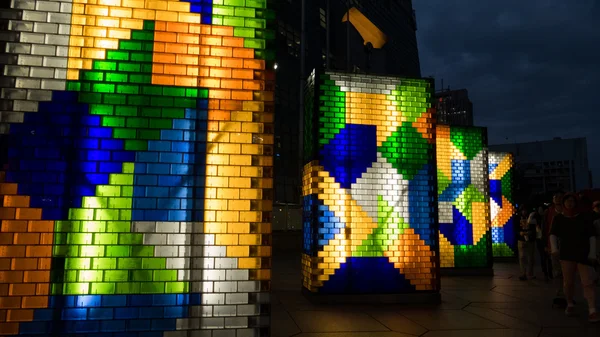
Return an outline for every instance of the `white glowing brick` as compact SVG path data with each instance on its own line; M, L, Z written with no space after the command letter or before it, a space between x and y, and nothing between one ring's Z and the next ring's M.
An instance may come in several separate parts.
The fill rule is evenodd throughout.
M11 112L3 111L5 112L0 112L0 122L5 123L22 123L24 119L24 113L20 112Z
M47 22L48 18L48 13L44 11L37 11L23 10L22 19L22 20L26 21L43 22Z
M14 111L27 112L36 112L38 108L38 106L37 102L31 101L27 101L15 100L13 103L13 109Z
M201 303L205 305L220 305L225 304L225 294L203 294L201 297Z
M247 328L248 326L248 318L246 317L226 317L225 320L225 328Z
M224 282L214 282L214 292L220 293L227 292L237 292L238 290L238 282L226 281L222 281ZM241 288L240 291L242 291Z
M62 80L50 79L43 79L42 82L42 89L53 90L65 90L66 86L66 81Z
M4 75L6 76L25 77L29 75L30 67L24 66L6 65L4 69Z
M2 88L1 95L0 97L7 99L26 99L27 94L27 90L23 89L9 88Z
M61 46L67 46L68 48L69 42L69 36L56 34L44 34L45 36L45 43L47 44ZM68 55L63 55L66 56Z
M156 225L156 232L159 233L179 233L180 229L180 223L178 222L157 222Z
M215 268L222 269L234 269L238 267L238 259L236 258L215 258L214 265L215 263Z
M19 21L15 20L10 20L9 23L9 30L21 32L33 32L34 27L34 23L32 22Z
M221 306L213 306L213 315L217 317L237 316L237 306L235 305L223 305Z
M42 11L55 12L59 12L60 10L60 2L56 1L45 1L37 0L36 3L36 10Z
M247 270L226 270L226 277L225 275L226 280L241 280L241 281L250 279L249 278L249 271Z
M209 318L204 318L200 320L200 328L203 329L221 329L225 328L225 322L224 318L223 318L207 317ZM207 295L203 295L203 297L206 296ZM204 298L203 298L203 302L204 302Z
M26 88L37 89L41 88L41 81L40 79L36 79L21 77L16 79L15 83L15 87L18 88Z
M167 234L145 234L144 237L144 244L149 245L166 245L167 239Z
M133 225L132 230L135 232L141 233L145 232L150 233L155 232L156 226L156 222L145 222L140 221L136 222L133 222Z
M178 258L166 258L166 268L169 269L182 269L189 268L190 264L190 259L176 257Z
M71 25L69 24L59 24L58 33L58 34L63 35L70 35Z
M32 43L41 44L45 43L45 35L40 33L36 33L24 32L20 34L20 42L27 43Z
M29 89L27 92L27 99L31 101L50 101L52 97L52 92L48 90L41 90Z
M48 22L54 23L69 24L71 23L71 16L70 14L62 13L49 13L48 18Z
M17 9L23 9L34 10L35 8L35 2L30 0L13 0L13 4L12 8Z
M44 33L57 34L58 32L58 24L52 23L47 23L35 22L33 26L33 31L39 33Z
M226 270L222 269L213 269L211 270L204 270L202 274L202 280L209 281L221 281L226 280Z
M63 68L67 68L67 62L68 62L67 58L61 57L47 56L43 56L43 65L46 67Z
M33 78L54 78L54 69L50 68L36 67L31 67L29 76ZM41 81L40 84L41 86Z
M178 250L176 246L155 246L154 248L154 252L156 257L178 257Z

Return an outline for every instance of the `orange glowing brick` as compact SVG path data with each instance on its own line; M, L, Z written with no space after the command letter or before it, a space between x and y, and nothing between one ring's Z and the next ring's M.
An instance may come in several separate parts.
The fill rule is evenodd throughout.
M52 255L52 250L51 246L27 246L26 249L26 257L51 257Z
M254 58L254 51L253 49L245 48L234 48L233 51L233 57L238 58L245 58L250 59Z
M14 234L12 233L1 233L0 236L0 245L8 245L13 244L13 240Z
M9 296L31 296L35 295L35 292L36 288L35 284L28 284L20 283L18 284L8 284L9 288L8 293Z
M50 258L39 258L38 261L38 270L50 270L51 268L51 263L52 259Z
M20 310L10 309L12 310L8 310L7 315L7 321L10 322L23 322L32 321L33 319L33 310L24 309Z
M212 33L213 35L224 36L233 36L234 32L234 31L233 27L225 26L216 26L216 25L211 27L212 29Z
M221 59L217 57L201 57L200 60L200 65L210 67L220 67L221 65Z
M221 82L221 87L225 89L242 89L242 80L235 80L227 79L223 79Z
M178 43L189 44L198 45L200 42L200 36L196 34L186 34L180 33L182 34L177 34L177 41Z
M195 87L199 85L197 77L185 76L175 76L175 85L178 86Z
M17 246L12 245L8 246L0 246L0 257L24 257L25 255L25 247L23 246Z
M232 94L231 98L237 100L252 100L253 98L253 93L250 91L245 91L235 90L237 91L233 91ZM251 110L254 111L256 110Z
M175 83L175 78L174 76L160 75L155 74L152 78L152 82L153 84L166 85L174 85Z
M242 106L241 102L233 100L219 100L220 104L219 108L223 110L241 110ZM224 79L223 82L225 81Z
M35 289L35 294L38 295L48 295L50 290L50 283L37 283Z
M27 224L27 231L29 232L33 232L50 233L54 231L54 221L39 220L36 220L32 221L28 221Z
M40 236L40 244L43 245L52 245L53 243L53 233L41 233Z
M17 323L0 323L0 335L14 335L18 334L19 330L19 324Z
M234 47L243 48L244 44L244 40L243 38L233 37L223 37L222 40L222 44L223 46Z
M214 99L231 99L231 90L221 90L215 89L217 90L209 90L209 98Z
M0 208L0 219L4 220L5 219L15 219L16 217L16 208ZM3 230L4 232L4 227Z
M5 283L22 283L23 281L23 272L17 271L1 271L0 274L0 280Z
M40 238L40 234L34 233L16 233L14 238L15 240L15 244L31 245L35 245L39 244Z
M176 54L164 53L154 53L154 62L157 63L163 63L172 64L176 63Z
M50 280L50 275L47 271L41 270L43 271L24 271L24 282L27 283L40 283L49 282Z
M27 196L14 196L16 195L11 196L7 195L8 196L4 196L4 207L29 207L30 198Z
M19 297L1 297L0 300L0 308L5 309L17 308L21 308L21 298ZM2 275L1 272L0 275Z
M174 75L186 75L187 71L187 69L185 65L175 64L166 64L164 67L164 72L165 74Z
M37 220L41 219L42 211L41 209L33 208L17 208L16 210L16 214L15 219L22 220Z
M201 36L201 43L202 45L215 46L221 46L222 44L222 38L218 36L208 36L205 35Z
M34 308L46 308L48 304L48 298L44 296L25 296L22 298L22 302L23 308L33 309Z
M36 258L16 258L12 260L12 262L11 269L16 270L36 270L37 268L38 262Z

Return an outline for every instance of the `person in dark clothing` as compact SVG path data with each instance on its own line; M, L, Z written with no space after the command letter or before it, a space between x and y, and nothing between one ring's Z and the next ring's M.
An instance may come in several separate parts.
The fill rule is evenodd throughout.
M533 273L535 248L536 228L535 221L529 221L532 220L526 208L522 208L520 216L520 228L518 240L519 260L520 261L521 275L519 279L523 281L536 278Z
M553 278L552 275L552 264L548 254L546 250L547 244L547 239L544 235L543 226L543 221L545 214L545 208L541 204L536 211L530 214L530 221L535 221L536 227L536 245L540 259L541 266L546 282Z
M561 263L563 274L564 291L567 302L566 314L571 316L575 313L573 300L574 292L574 282L576 272L579 271L585 297L588 303L589 311L589 322L596 322L600 321L595 305L595 298L594 271L593 266L596 262L596 234L592 222L591 214L577 212L577 199L575 195L565 195L563 198L563 214L556 215L552 224L551 234L550 238L552 250L552 254L559 257ZM557 248L560 240L560 250Z

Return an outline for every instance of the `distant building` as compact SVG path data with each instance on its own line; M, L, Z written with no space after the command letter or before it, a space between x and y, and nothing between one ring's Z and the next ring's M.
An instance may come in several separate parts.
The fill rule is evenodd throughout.
M327 60L327 29L329 19L329 60L331 70L366 72L411 77L421 77L420 67L416 36L416 21L411 0L306 0L306 19L305 23L306 41L305 73L301 75L301 0L279 0L276 18L277 24L276 39L277 49L276 53L275 124L275 164L274 178L275 190L274 201L278 204L300 204L301 184L299 170L303 165L300 159L300 100L300 78L306 79L314 68L324 68ZM367 54L362 37L354 26L342 21L349 8L356 8L385 34L387 41L381 49L376 49ZM346 57L349 49L350 58Z
M510 152L514 153L515 166L520 178L527 186L531 194L551 192L558 190L571 191L579 191L591 188L592 184L589 168L587 142L586 138L580 138L566 139L556 138L552 140L524 143L493 145L489 146L490 151Z
M473 126L473 105L469 98L467 89L460 89L458 90L449 90L441 91L436 93L437 107L437 120L439 124L453 125L458 126Z

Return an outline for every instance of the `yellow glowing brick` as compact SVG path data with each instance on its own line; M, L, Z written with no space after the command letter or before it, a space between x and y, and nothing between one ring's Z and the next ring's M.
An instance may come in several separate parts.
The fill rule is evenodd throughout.
M258 167L254 167L250 166L252 167L243 167L242 166L240 175L243 177L258 177L262 176L262 168Z
M251 182L250 178L240 177L230 177L228 178L223 178L229 180L229 186L233 187L244 188L250 188L251 186Z
M104 59L106 51L104 49L92 48L82 48L82 57L86 59Z
M249 247L247 246L228 246L227 249L227 253L226 253L228 257L248 257L249 255Z
M240 189L230 188L218 188L216 197L220 199L243 199L245 198L240 198Z
M110 49L117 49L118 47L118 42L120 42L116 39L100 38L95 38L93 47L97 48Z
M92 0L90 1L88 0L89 3L94 3L95 1L98 5L115 6L122 6L126 5L122 2L125 0ZM79 1L78 0L74 0L77 1Z
M189 13L179 12L176 20L179 22L190 23L200 23L201 21L201 16L197 14L193 13Z
M212 219L207 219L207 215L210 218L214 216L216 219L216 213L214 212L205 212L205 221L204 232L207 233L226 233L227 231L227 227L226 223L210 222L208 221L215 221Z
M168 1L161 0L157 0L149 1L147 0L145 4L147 9L162 10L167 10L168 8Z
M236 211L221 211L217 213L217 221L222 222L236 222L241 220L240 217L240 212Z
M237 132L241 132L242 130L242 123L236 122L219 122L218 126L218 130L220 131ZM246 126L246 124L243 125Z
M225 234L217 234L219 235L215 235L215 244L220 245L238 245L239 240L238 239L239 235Z
M119 18L131 18L132 16L132 12L133 12L131 8L121 7L110 7L109 10L109 15L110 17Z
M240 176L240 167L238 166L219 166L218 169L218 176L233 176L235 177ZM225 145L227 144L221 144L221 146Z
M181 1L168 1L167 5L167 9L170 11L177 12L189 12L190 10L190 4L189 2Z
M121 0L122 2L122 7L139 8L144 8L146 0Z
M261 243L261 236L256 234L251 234L247 235L239 235L239 244L242 245L260 245Z
M162 11L158 10L160 11L156 11L155 18L155 20L166 21L178 21L179 16L177 12L166 11Z
M262 190L260 189L241 189L239 192L239 198L242 199L250 199L248 200L257 199L261 199L262 197Z
M98 17L97 20L97 25L101 27L107 27L118 28L120 25L120 20L119 18L107 17Z
M208 176L206 179L206 186L213 187L228 187L228 179L230 178L224 177L220 177Z
M249 211L250 209L250 201L246 200L229 200L227 203L228 206L227 209L232 210L245 211Z
M83 35L87 37L107 37L107 28L105 27L88 26L84 26L83 29Z
M206 162L207 164L220 165L225 165L229 164L230 160L230 159L229 155L209 154L208 154L206 158ZM232 161L232 164L237 165L241 165L243 164L233 163ZM227 186L222 186L225 187Z
M144 19L135 19L131 18L133 19L121 19L120 27L128 29L139 30L143 28L143 25Z
M100 16L107 17L109 14L109 6L107 5L96 5L88 4L85 8L85 14L93 16Z
M220 143L218 152L222 154L240 154L241 149L239 144L221 144ZM247 152L245 152L243 153L249 154L251 154Z
M207 199L209 200L205 200L205 208L209 210L227 210L227 201L221 200Z
M256 222L260 222L261 220L262 212L250 211L243 211L239 212L239 221Z
M238 261L238 268L243 269L253 269L260 268L260 259L258 258L240 258ZM229 249L228 251L228 256L233 256L229 254ZM238 255L232 255L235 256L240 256Z

